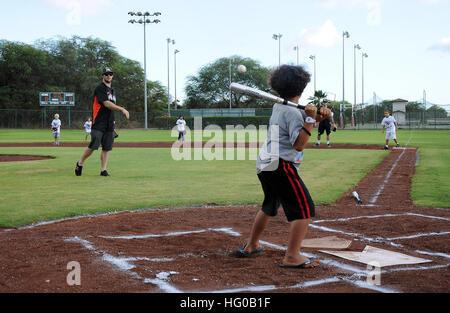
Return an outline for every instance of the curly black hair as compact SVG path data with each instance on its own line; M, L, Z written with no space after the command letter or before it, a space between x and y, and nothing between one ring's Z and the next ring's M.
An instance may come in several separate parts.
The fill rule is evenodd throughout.
M268 83L270 87L276 91L282 98L289 99L293 98L302 94L305 88L310 81L311 75L301 66L283 65L272 71L269 77Z

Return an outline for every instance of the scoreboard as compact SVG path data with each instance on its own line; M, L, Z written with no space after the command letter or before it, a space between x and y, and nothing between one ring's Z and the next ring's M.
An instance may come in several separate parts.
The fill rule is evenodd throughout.
M40 106L74 106L75 104L75 93L71 92L40 92Z

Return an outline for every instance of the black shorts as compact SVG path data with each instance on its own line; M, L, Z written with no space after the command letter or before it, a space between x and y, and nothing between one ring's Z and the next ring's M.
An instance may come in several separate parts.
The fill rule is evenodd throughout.
M319 137L321 135L326 131L327 135L330 135L331 133L331 124L329 123L325 124L321 123L319 123L318 132Z
M92 129L91 134L91 141L88 147L90 149L94 150L98 150L98 149L101 144L103 152L104 151L111 151L113 146L114 138L114 132L112 131L103 132L99 130L95 129Z
M290 222L294 220L304 219L308 219L315 216L315 206L308 190L299 176L297 171L292 162L288 162L280 159L278 168L274 171L264 171L258 174L264 193L264 200L262 206L262 211L269 216L276 216L280 204L282 205L287 219Z

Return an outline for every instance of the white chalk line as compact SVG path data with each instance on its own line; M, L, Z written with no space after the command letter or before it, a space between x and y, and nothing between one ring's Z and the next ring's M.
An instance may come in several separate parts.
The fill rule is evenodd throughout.
M415 213L407 212L408 213L390 214L371 215L365 216L358 216L354 217L342 218L323 220L318 220L311 222L315 224L317 223L334 222L343 222L360 219L370 219L388 217L410 216L414 216L432 219L436 219L441 220L450 221L450 218L443 217L437 216L427 215Z
M53 220L34 223L29 225L11 228L0 230L0 234L7 232L17 231L22 230L30 229L53 224L69 221L90 218L109 216L130 213L152 212L159 211L177 210L188 209L216 208L224 207L229 208L238 208L243 206L241 205L195 205L191 206L178 207L162 208L143 208L134 210L130 210L116 211L103 213L85 214L71 217L67 217ZM254 206L258 206L258 204L254 204ZM253 204L247 204L250 206Z
M369 289L380 292L385 293L399 293L396 290L382 287L370 284L366 282L358 280L354 280L350 278L335 277L330 279L327 283L339 281L344 281L351 284L361 288ZM368 273L367 270L362 270L361 268L351 265L328 259L324 259L320 259L321 264L324 264L328 266L335 267L350 272L354 274L358 277L367 277ZM260 240L260 244L279 250L285 251L287 248L284 246L279 245ZM318 254L303 252L302 254L306 257L311 258L318 258ZM280 288L280 289L295 288L304 288L305 283L296 285L291 287ZM319 285L319 283L325 283L326 279L317 281Z
M406 239L411 239L423 237L444 236L450 234L450 232L442 232L438 233L436 232L413 234L413 235L394 237L388 238L378 237L374 238L365 236L357 233L348 232L327 227L315 225L311 223L309 226L312 228L318 229L323 231L337 233L359 239L363 241L378 243L382 243L390 245L398 248L402 248L405 246L403 245L392 241ZM428 252L437 256L440 252Z
M338 233L360 239L364 241L388 244L392 246L400 248L404 247L404 245L398 243L394 243L395 240L410 239L433 236L442 236L449 235L450 232L446 231L442 232L434 232L414 234L410 235L386 238L379 237L373 238L350 232L347 232L327 227L315 225L316 223L349 221L354 220L366 218L380 218L387 217L410 216L415 216L424 218L435 219L439 220L450 221L450 218L407 212L408 213L394 214L387 214L367 216L361 216L346 218L342 218L326 220L318 220L311 223L310 227L329 232L333 232ZM438 252L422 251L415 251L420 254L424 254L438 256L448 258L447 254Z
M406 150L405 148L396 160L392 167L386 176L383 182L380 187L376 193L369 202L372 204L376 203L377 200L379 196L384 189L391 176L393 171L396 167L397 166L399 161L404 154Z
M174 258L157 258L135 257L115 257L106 252L99 249L95 248L93 244L87 240L76 236L64 240L68 242L76 242L82 244L85 248L98 254L102 255L102 260L116 267L121 270L129 273L134 277L142 280L146 283L150 283L155 285L165 292L172 293L176 293L183 292L167 281L168 274L161 278L161 273L154 278L143 278L137 273L130 271L136 267L129 262L142 260L160 262L171 262ZM232 289L208 291L203 292L224 292L228 293L237 292L252 292L286 289L295 289L306 288L323 284L341 281L347 281L353 284L356 284L349 280L334 277L325 279L301 283L290 286L275 286L271 285L263 286L249 286L236 289ZM362 271L359 268L334 261L324 260L322 263L355 273L359 273ZM234 231L230 228L220 228L214 229L210 228L209 231L220 231L226 230L225 233L235 236L240 233ZM261 241L261 244L280 250L286 250L285 247L263 241ZM158 237L178 236L181 232L173 232L160 235ZM358 283L357 286L379 291L379 289L372 288L373 286ZM188 232L182 232L183 234L191 234L208 231L207 229L202 230L196 230ZM310 257L316 257L306 252L305 256ZM395 292L394 290L386 289L383 292ZM125 239L133 239L132 236L126 236ZM169 274L178 274L175 272L169 272ZM121 236L117 236L122 240Z
M163 237L178 236L190 234L204 233L209 231L222 232L235 237L240 236L241 236L241 234L232 230L231 228L206 228L208 229L204 229L192 231L186 231L172 232L164 234L152 234L134 235L112 236L98 236L99 238L112 239L122 239L126 240L139 239L158 238Z
M386 238L386 240L390 241L406 239L411 239L423 237L434 236L438 236L449 235L450 233L450 231L445 231L447 232L437 232L423 233L405 236L401 236L397 237Z
M338 268L352 273L352 276L348 278L342 277L335 277L306 282L290 286L278 286L271 285L242 287L242 288L207 291L199 291L202 292L225 293L242 292L253 292L286 289L300 289L314 286L342 281L352 284L358 287L386 293L393 293L398 292L395 290L370 284L363 281L355 280L356 277L360 278L367 277L367 272L358 267L333 260L326 259L321 261L322 264ZM76 242L80 243L87 249L101 255L103 260L113 265L123 271L129 272L133 276L140 279L143 279L144 283L149 283L157 286L165 292L172 293L178 293L183 292L168 282L168 277L173 274L179 274L176 272L162 272L157 274L155 278L143 278L136 273L129 271L136 267L129 263L142 260L156 262L169 262L174 260L174 258L158 258L136 257L115 257L104 251L95 248L92 243L87 240L76 237L65 239L69 242ZM220 231L232 236L238 236L242 235L231 228L223 227L225 228L211 228L198 230L178 232L173 232L157 235L153 234L149 235L125 236L99 236L103 238L124 239L132 239L162 237L201 233L209 231ZM387 273L396 271L419 270L436 269L450 266L448 264L428 267L424 266L385 270L381 273ZM286 247L265 241L260 241L260 244L274 249L285 251ZM435 256L448 257L444 254L417 250L416 252ZM316 258L317 254L307 253L302 253L307 257L312 258Z
M378 190L372 198L370 202L372 204L376 203L377 200L379 196L384 189L390 178L394 170L397 166L399 161L407 150L407 147L412 138L412 133L410 133L410 136L407 143L405 145L402 152L398 157L394 163L390 170L385 177L385 178Z

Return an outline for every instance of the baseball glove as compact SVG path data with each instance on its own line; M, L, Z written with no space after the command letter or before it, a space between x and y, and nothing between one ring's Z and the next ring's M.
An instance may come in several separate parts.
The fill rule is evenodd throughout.
M117 130L112 131L114 132L114 138L118 138L119 136L117 132L115 131Z
M59 129L56 127L52 127L52 131L57 131Z
M335 132L337 131L337 128L335 127L333 127L332 131Z

